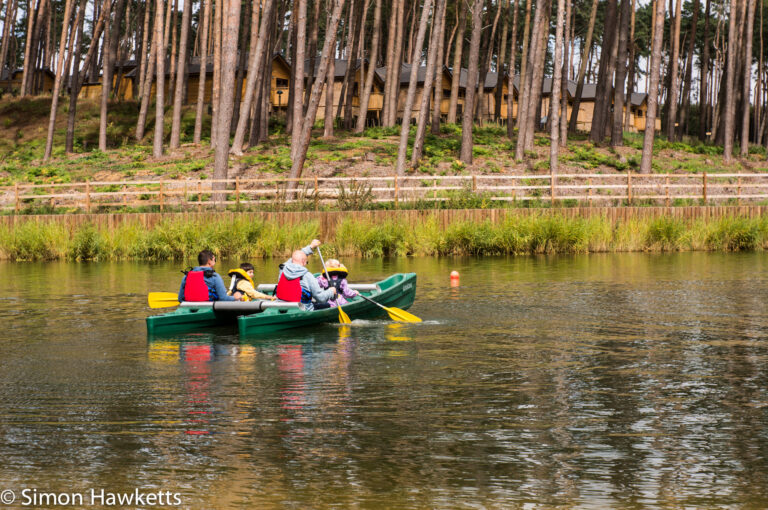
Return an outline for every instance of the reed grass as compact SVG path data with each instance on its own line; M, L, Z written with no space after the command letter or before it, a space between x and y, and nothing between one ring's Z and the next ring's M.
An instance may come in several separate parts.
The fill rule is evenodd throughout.
M528 216L511 216L502 221L457 221L444 227L432 216L413 226L397 220L378 222L349 218L338 223L334 236L324 239L326 255L374 257L580 253L639 251L729 251L762 250L768 248L768 218L750 218L734 216L705 220L692 220L670 217L624 220L615 223L603 217L571 218L559 215L532 215ZM203 248L211 249L221 258L247 259L288 256L295 248L306 245L312 238L320 237L320 226L316 220L293 225L236 217L230 220L215 220L203 225L193 219L167 219L148 230L140 222L126 222L112 230L86 223L71 229L55 222L45 223L25 222L14 228L0 229L0 259L18 261L49 260L183 260L192 258Z

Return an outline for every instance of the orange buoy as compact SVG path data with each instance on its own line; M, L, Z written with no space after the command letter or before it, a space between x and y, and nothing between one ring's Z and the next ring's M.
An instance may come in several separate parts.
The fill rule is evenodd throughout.
M450 275L450 280L452 288L453 287L455 287L459 285L459 280L460 276L458 272L456 271L452 271Z

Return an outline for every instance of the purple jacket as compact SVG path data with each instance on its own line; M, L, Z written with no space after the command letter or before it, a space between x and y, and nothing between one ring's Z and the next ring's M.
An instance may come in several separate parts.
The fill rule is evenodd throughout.
M347 281L345 278L336 284L338 285L337 289L338 293L336 297L327 301L331 307L334 307L347 304L347 299L350 299L358 295L357 291L351 290L348 286ZM322 289L326 289L330 287L330 283L325 276L322 275L317 277L317 282ZM335 284L338 280L338 276L331 276Z

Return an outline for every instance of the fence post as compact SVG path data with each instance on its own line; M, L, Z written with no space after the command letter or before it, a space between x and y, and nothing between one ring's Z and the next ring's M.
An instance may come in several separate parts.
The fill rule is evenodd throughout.
M703 187L702 186L703 197L703 201L705 205L707 201L707 173L703 171L702 177L702 181Z
M163 182L160 182L159 196L160 200L160 208L161 212L164 212L164 186Z
M666 205L668 207L670 207L669 187L669 175L667 175L665 179L665 185Z
M399 182L397 173L394 177L394 183L395 189L394 194L395 208L398 208L399 190Z
M14 186L15 198L15 213L19 213L20 208L19 189L19 185L17 181Z
M122 189L123 193L123 206L127 208L127 204L126 185L123 185Z
M202 208L202 182L198 180L198 212L200 212Z
M236 198L236 210L240 212L240 193L239 176L236 176L235 186Z
M477 191L477 179L475 174L473 174L472 177L472 191L475 192Z
M87 213L91 213L91 205L90 186L90 182L86 180L86 207Z
M627 176L627 191L628 205L632 205L632 194L631 179L632 175L631 171L628 171Z
M555 176L552 172L550 175L550 183L551 203L551 207L554 207L555 203Z
M588 204L591 209L592 205L592 191L591 187L592 183L592 177L588 178L588 186L589 186L587 190L588 196Z
M318 209L318 195L319 191L318 182L318 178L316 174L314 177L314 204L315 210L317 213Z
M742 182L741 177L738 177L738 180L737 185L738 183L737 192L737 205L741 206L741 197L740 199L741 191L741 186Z

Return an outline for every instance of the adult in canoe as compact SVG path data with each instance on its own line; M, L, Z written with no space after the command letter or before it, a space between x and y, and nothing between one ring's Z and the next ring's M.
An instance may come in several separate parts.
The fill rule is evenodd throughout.
M325 303L330 299L336 296L336 290L333 286L325 291L320 287L315 276L306 269L308 258L321 243L318 239L314 239L309 245L300 250L293 251L292 258L285 262L279 278L275 293L279 300L291 302L300 302L305 306L305 310L309 311L314 310L313 299L319 303Z
M239 300L243 296L239 291L230 296L227 293L227 289L221 277L213 269L216 262L216 256L209 250L202 250L198 256L198 266L186 272L181 284L178 296L179 302L190 301L194 302L209 301L234 301Z

